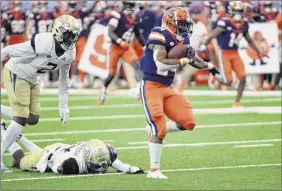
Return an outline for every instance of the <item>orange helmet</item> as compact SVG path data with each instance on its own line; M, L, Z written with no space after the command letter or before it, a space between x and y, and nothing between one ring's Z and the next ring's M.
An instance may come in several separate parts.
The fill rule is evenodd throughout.
M175 8L171 8L165 12L162 18L162 27L164 27L176 36L177 40L181 41L185 39L183 38L188 38L192 35L193 29L193 22L189 15L188 11L183 8L179 7L173 7Z
M243 19L243 15L244 11L242 2L240 1L231 1L229 4L229 12L236 22L237 21L241 21Z

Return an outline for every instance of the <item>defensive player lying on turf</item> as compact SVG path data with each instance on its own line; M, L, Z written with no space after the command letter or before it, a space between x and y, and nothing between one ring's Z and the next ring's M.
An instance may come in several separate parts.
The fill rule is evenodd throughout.
M78 25L77 21L74 17L67 15L62 15L56 19L51 33L41 33L32 37L30 41L5 47L1 52L1 62L9 58L9 60L3 70L3 78L13 115L13 119L8 128L6 136L3 137L1 144L1 171L6 171L8 170L2 162L2 160L4 153L16 139L26 124L33 125L37 124L39 120L40 110L40 89L37 77L46 72L59 68L60 73L59 80L59 111L61 119L65 123L69 117L68 98L69 68L75 57L75 45L78 38L80 29Z
M126 164L120 161L117 156L117 153L114 147L99 140L95 139L83 142L79 142L71 145L67 144L59 143L52 144L42 149L26 138L22 136L19 136L18 139L27 149L31 153L26 156L21 148L15 141L8 150L11 154L13 159L13 163L12 167L20 168L25 171L31 171L44 173L45 172L53 172L57 174L84 174L88 173L94 174L99 173L105 173L109 166L113 168L124 173L135 174L143 173L143 170L137 167ZM1 120L1 136L4 136L6 132L5 129L5 124L4 120Z

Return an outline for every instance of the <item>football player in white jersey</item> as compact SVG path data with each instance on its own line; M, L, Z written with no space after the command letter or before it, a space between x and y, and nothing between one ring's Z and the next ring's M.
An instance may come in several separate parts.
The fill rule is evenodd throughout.
M1 171L5 171L6 169L2 162L4 153L16 139L26 124L33 125L37 124L39 119L40 101L40 90L37 78L39 75L54 69L59 68L60 72L59 83L59 111L61 119L63 123L67 122L70 112L68 106L68 94L69 72L69 68L75 57L75 45L79 36L80 29L75 18L68 15L62 15L56 19L51 33L41 33L36 35L30 40L23 43L13 45L5 47L1 52L1 62L7 58L10 58L3 71L3 78L6 90L7 90L10 104L12 111L13 117L6 134L3 138L1 144Z
M45 172L52 172L58 174L98 174L105 173L109 167L111 167L119 171L124 173L135 174L144 173L144 171L138 167L134 166L121 162L118 158L117 153L114 147L102 141L95 139L83 142L79 142L71 145L67 144L60 143L56 143L48 146L42 149L29 140L23 136L19 136L18 141L21 142L31 154L25 155L21 147L15 141L8 150L11 153L13 162L13 167L19 168L25 171L31 171L44 173ZM1 136L5 135L7 130L5 130L5 122L1 120Z

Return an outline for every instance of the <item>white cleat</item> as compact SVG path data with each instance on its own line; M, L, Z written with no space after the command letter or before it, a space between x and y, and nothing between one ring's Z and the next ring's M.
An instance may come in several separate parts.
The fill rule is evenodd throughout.
M157 170L153 172L151 171L149 171L147 175L147 178L158 179L168 179L168 177L162 174L160 170Z
M1 161L1 173L10 173L13 171L9 170Z
M107 93L105 90L102 90L100 93L98 100L98 104L101 105L103 105L106 99Z

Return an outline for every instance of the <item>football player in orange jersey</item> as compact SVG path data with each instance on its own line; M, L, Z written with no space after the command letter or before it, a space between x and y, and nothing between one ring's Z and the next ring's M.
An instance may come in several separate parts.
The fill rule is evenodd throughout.
M161 173L160 167L161 153L163 145L163 141L167 133L177 132L187 130L192 131L196 124L190 101L171 86L173 82L176 71L188 65L190 65L198 69L207 70L214 75L219 75L219 71L213 64L205 62L195 54L195 51L190 45L187 51L183 58L177 59L170 59L166 57L172 48L178 45L189 45L191 40L189 39L193 32L193 22L189 15L188 11L180 7L175 7L166 11L163 16L162 27L156 27L152 29L146 45L145 54L142 58L140 67L143 74L140 89L143 107L148 124L148 129L150 133L149 153L150 157L150 170L148 173L147 178L154 178L165 179L168 177ZM166 117L168 117L171 121L166 124Z
M109 53L109 73L108 77L104 80L104 87L103 87L98 100L99 105L103 104L106 98L107 94L107 89L109 85L113 79L117 71L118 64L120 57L124 61L129 64L135 69L135 73L136 81L140 81L141 77L141 73L139 67L140 62L138 57L135 51L130 44L131 43L133 32L136 38L143 47L145 43L142 33L141 35L139 29L139 25L141 22L141 15L134 13L135 5L135 1L123 1L123 11L113 11L112 16L108 24L108 34L111 40L112 45L111 45Z
M6 21L5 20L4 25L10 37L9 40L8 44L10 45L24 42L26 39L26 15L22 8L22 2L20 1L12 1L11 4L11 8L9 11L8 17Z
M238 52L238 43L243 36L249 44L252 49L254 49L260 58L268 57L266 54L260 51L250 36L248 31L249 27L249 23L248 20L243 18L243 7L241 1L231 1L230 4L230 17L225 17L218 21L217 26L209 35L202 46L202 49L205 49L212 39L217 37L219 42L218 42L221 50L221 54L219 62L220 68L223 72L221 73L225 74L225 80L227 84L232 85L232 71L235 72L240 81L239 86L237 90L237 96L235 101L232 107L243 107L240 103L241 98L246 84L246 75L243 61L241 59Z

